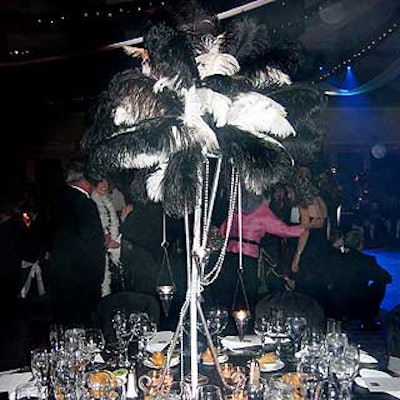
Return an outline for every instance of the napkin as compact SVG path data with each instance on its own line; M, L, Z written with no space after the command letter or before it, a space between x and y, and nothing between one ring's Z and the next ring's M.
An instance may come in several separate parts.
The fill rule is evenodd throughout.
M372 356L366 353L362 352L360 352L359 362L362 363L378 363L378 360Z
M97 363L104 364L105 362L103 358L100 353L96 353L96 354L94 358L94 362Z
M160 331L156 333L156 335L151 339L150 339L146 347L146 350L151 353L155 352L156 351L162 351L169 345L171 341L173 336L173 332L171 331Z
M18 373L14 371L14 372L3 373L0 377L0 392L8 392L10 395L10 399L11 397L11 393L14 392L15 388L19 385L28 383L32 378L32 373L30 372ZM15 398L15 393L14 396Z
M241 349L252 347L261 346L261 342L259 337L256 335L245 335L244 340L240 341L238 336L227 336L221 339L221 342L223 346L230 350ZM267 337L266 340L266 344L274 343L275 342L271 339Z
M359 372L360 376L355 379L356 384L364 388L368 388L372 392L380 392L388 394L396 398L400 399L400 378L393 378L387 373L383 371L371 369L363 368Z

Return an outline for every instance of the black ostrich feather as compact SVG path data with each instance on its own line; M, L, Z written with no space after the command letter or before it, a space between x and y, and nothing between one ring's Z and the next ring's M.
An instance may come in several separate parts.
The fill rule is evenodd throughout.
M296 137L289 137L282 140L282 143L290 153L298 164L305 165L318 159L322 152L323 136L321 126L317 122L310 119L302 119L300 120L296 120L294 127L297 133Z
M171 157L163 179L163 206L169 216L180 217L184 216L186 207L190 213L194 208L196 203L196 191L199 178L199 170L202 166L204 159L200 147L194 147L187 151L181 151L174 154Z
M114 112L120 107L127 111L126 120L118 125L133 126L145 119L166 116L176 116L181 114L183 107L177 96L174 92L165 90L159 94L154 94L153 87L156 81L141 74L133 70L127 70L123 72L116 74L111 81L108 89L110 99ZM125 119L121 117L121 122Z
M184 87L188 88L200 80L199 79L194 52L185 34L165 22L161 22L151 26L144 34L144 44L149 53L152 73L157 79L164 77L173 78L178 75Z
M272 44L271 35L266 25L261 24L255 19L247 17L245 17L236 20L227 26L226 43L226 47L229 53L235 56L241 66L263 57L267 49L271 48Z
M92 104L88 116L90 125L84 134L80 142L81 149L85 154L93 147L111 135L115 128L112 116L112 107L108 91L104 91Z
M294 76L300 66L304 60L304 49L300 41L288 40L280 37L276 35L273 41L274 46L269 49L265 52L263 56L266 61L266 65L279 68L290 76ZM252 64L256 66L256 63Z
M177 29L185 34L189 42L194 49L198 47L201 40L205 35L217 36L220 30L220 26L219 21L215 13L211 11L210 5L194 0L182 0L178 1L175 1L165 7L169 10L171 15L173 15L176 22Z
M239 76L213 75L212 76L206 77L203 81L203 86L204 86L231 98L235 97L238 93L243 92L253 91L254 89L250 81L243 77Z
M314 86L307 86L303 84L294 84L292 85L283 87L272 91L268 91L268 96L270 97L285 107L288 113L288 119L294 124L297 119L302 118L313 118L318 116L325 108L327 104L327 100L323 91Z
M130 131L120 133L113 137L106 140L91 150L89 161L89 166L92 176L98 176L103 170L103 173L110 174L123 169L148 168L165 161L171 153L194 146L193 138L188 131L181 124L181 122L173 118L162 117L144 121Z
M286 150L279 146L265 141L237 128L230 126L225 126L217 131L217 133L225 162L229 162L236 167L247 190L256 194L260 194L281 180L293 166L291 155Z
M303 59L303 49L300 42L287 40L270 30L265 24L261 24L256 20L245 16L244 18L233 22L227 29L226 44L229 53L235 56L241 66L241 74L245 76L252 77L259 71L265 70L266 66L275 67L292 76L297 70Z

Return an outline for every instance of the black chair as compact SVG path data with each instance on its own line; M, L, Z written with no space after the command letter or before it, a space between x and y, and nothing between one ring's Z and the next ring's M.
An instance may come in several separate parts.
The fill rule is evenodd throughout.
M117 309L125 309L128 313L133 312L146 312L149 316L151 320L159 324L160 316L160 307L159 302L154 296L128 291L123 291L101 298L94 316L94 321L102 330L107 343L115 342L116 338L112 324L112 319L113 311Z
M400 373L400 304L392 309L389 314L387 321L386 346L388 358L388 364L387 368L393 372Z
M256 316L270 313L278 309L282 314L287 316L292 315L296 315L304 317L307 319L308 327L315 330L324 330L326 321L324 311L323 309L316 300L309 296L295 291L286 291L268 295L258 301L255 312Z

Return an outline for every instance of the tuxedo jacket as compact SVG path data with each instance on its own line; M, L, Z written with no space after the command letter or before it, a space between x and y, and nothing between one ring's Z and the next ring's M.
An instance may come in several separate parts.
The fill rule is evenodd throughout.
M63 302L71 302L82 307L86 306L86 300L92 305L101 298L101 284L104 277L105 261L105 250L104 236L99 215L96 204L84 193L75 188L66 185L61 189L55 209L55 226L51 256L51 268L53 291L53 295Z

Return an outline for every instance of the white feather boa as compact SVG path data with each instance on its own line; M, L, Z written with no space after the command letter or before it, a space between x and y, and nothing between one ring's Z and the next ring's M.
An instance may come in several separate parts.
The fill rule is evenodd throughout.
M115 209L110 199L106 195L102 196L93 191L91 195L92 200L96 203L98 209L102 227L103 229L104 235L110 235L112 240L120 241L119 224L119 219ZM110 265L112 264L118 265L120 258L120 248L116 249L108 249L106 257L106 265L104 278L102 284L102 295L103 297L111 293L111 278Z

